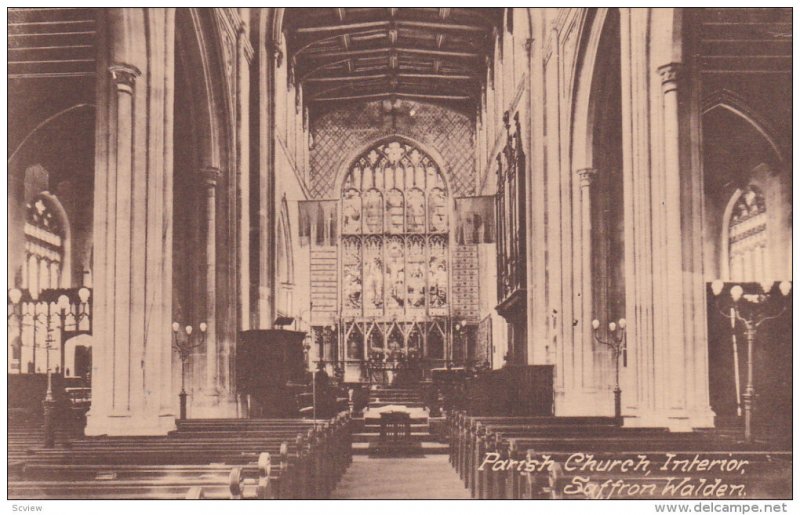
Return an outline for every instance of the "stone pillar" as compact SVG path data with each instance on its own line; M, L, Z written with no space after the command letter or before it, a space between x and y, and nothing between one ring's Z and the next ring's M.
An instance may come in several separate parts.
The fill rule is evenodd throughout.
M109 9L103 13L98 28L99 39L95 159L93 328L96 340L103 343L95 347L92 373L93 397L85 431L87 435L163 434L174 428L176 397L172 398L170 370L172 365L170 325L172 266L171 256L172 184L171 124L174 65L174 9Z
M592 285L593 281L592 260L592 201L591 186L597 173L596 169L586 168L576 171L579 178L581 211L580 218L581 231L580 244L581 282L580 286L581 296L580 314L578 318L581 329L577 347L578 353L577 360L581 367L580 380L580 385L582 389L594 388L593 375L593 339L591 322L594 317Z
M111 163L115 176L110 180L115 184L106 191L115 198L109 199L109 204L115 204L114 218L110 220L108 230L116 235L114 243L108 241L108 251L113 252L114 267L106 277L107 287L114 289L116 296L123 302L115 302L110 313L110 324L115 330L113 339L121 344L115 346L111 366L115 372L111 403L113 415L122 416L130 413L133 399L131 398L132 354L141 343L124 338L120 343L117 333L130 337L131 319L134 313L133 297L137 292L131 288L132 258L132 239L136 228L132 223L133 210L137 207L131 190L133 165L132 159L133 147L133 99L135 83L141 72L132 65L116 64L109 67L113 87L112 102L117 110L113 128L116 137L115 162Z
M264 329L271 327L273 321L275 268L274 247L276 206L275 189L275 93L275 72L283 58L279 43L261 40L259 44L259 112L260 118L259 129L260 177L259 192L259 264L257 315L258 327Z
M529 93L527 111L529 122L529 146L525 150L528 157L527 201L528 259L527 279L528 307L528 364L553 364L554 349L549 340L548 324L550 319L547 299L546 226L546 175L544 153L544 110L540 107L544 96L544 72L542 64L542 45L532 37L526 43L529 71L527 75Z
M205 228L206 238L205 261L204 265L205 277L205 295L206 311L204 317L208 325L206 344L206 378L205 393L209 396L218 396L218 363L216 309L217 286L216 277L217 270L216 263L217 258L216 247L216 190L220 173L218 169L208 166L201 171L201 175L205 192L205 201L206 223Z
M625 262L628 357L629 366L623 375L623 412L626 426L664 427L681 432L713 425L713 414L708 404L708 376L705 289L702 271L702 196L702 169L696 146L699 141L692 129L692 77L683 77L684 57L675 39L682 37L681 13L671 9L652 10L622 9L621 13L622 53L623 168L625 219Z
M250 69L253 58L253 52L245 22L245 26L238 32L237 47L238 72L237 85L238 116L237 141L239 192L239 254L238 258L239 280L239 301L240 305L239 322L240 329L249 329L251 325L250 237L251 218L250 207ZM242 8L240 15L245 19L249 18L250 13L248 8Z
M683 298L684 292L682 277L683 259L683 240L681 228L681 157L679 139L678 85L682 70L682 63L671 63L657 68L662 82L663 101L664 189L661 198L665 213L664 226L664 246L662 250L665 254L667 267L665 271L667 300L666 306L668 339L664 342L668 347L667 376L673 376L679 372L685 359ZM685 410L686 384L681 381L670 381L670 387L662 390L667 395L665 408L675 411Z

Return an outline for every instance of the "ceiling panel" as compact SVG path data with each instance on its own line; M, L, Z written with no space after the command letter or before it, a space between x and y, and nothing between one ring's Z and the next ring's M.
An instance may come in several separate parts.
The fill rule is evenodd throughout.
M377 98L410 98L443 103L461 110L475 110L482 83L486 76L486 67L492 55L495 36L502 23L503 9L413 8L328 8L324 9L287 9L285 23L289 60L294 69L293 77L303 85L304 97L311 105L346 100L373 100Z

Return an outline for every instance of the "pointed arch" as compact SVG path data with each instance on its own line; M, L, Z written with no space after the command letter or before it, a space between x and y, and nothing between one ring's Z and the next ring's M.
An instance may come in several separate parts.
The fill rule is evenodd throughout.
M223 83L226 72L223 61L219 31L213 19L213 14L207 9L190 8L176 10L176 58L180 59L187 71L193 70L192 79L188 82L192 103L194 130L197 140L197 150L200 165L226 170L229 156L228 146L233 128L232 124L221 122L230 119L226 90Z
M591 9L585 21L582 33L579 40L579 54L576 62L577 70L577 79L574 83L572 121L572 166L574 170L593 168L594 122L598 106L598 93L593 86L600 69L598 64L602 57L599 53L601 40L606 27L609 12L608 8Z
M39 229L36 233L41 234L47 233L58 234L61 240L56 246L52 241L47 241L48 246L52 245L55 252L60 254L59 259L56 285L51 283L49 287L68 288L72 286L71 278L72 266L72 231L66 210L55 195L46 190L37 192L32 199L28 211L35 210L37 202L43 202L45 205L44 209L56 219L53 231ZM26 256L23 266L23 283L26 288L31 288L31 284L25 282L25 271L29 266L29 256ZM31 239L36 240L41 239L28 233L27 226L31 223L26 219L26 240ZM33 243L33 249L39 246ZM60 252L54 249L60 247ZM26 243L26 255L28 246Z
M281 207L278 224L277 242L278 262L278 282L286 284L294 284L294 266L292 236L288 204L285 195L281 202Z
M451 184L450 170L445 165L446 161L437 150L413 138L394 134L390 136L383 137L364 144L348 154L341 163L337 172L334 192L338 195L342 190L344 181L356 161L362 156L366 154L372 149L384 144L394 141L404 143L416 148L422 153L427 155L435 164L441 173L444 179L447 191L452 195L453 190Z
M749 105L746 100L739 95L725 88L721 88L712 92L704 98L702 109L703 116L712 112L717 109L724 109L741 118L760 134L767 142L774 152L779 163L784 163L784 153L781 148L776 132L767 119L760 115L760 113Z

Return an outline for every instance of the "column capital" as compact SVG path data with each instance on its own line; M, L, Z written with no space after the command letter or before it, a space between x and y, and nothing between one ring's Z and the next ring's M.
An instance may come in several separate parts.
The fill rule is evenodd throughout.
M579 178L581 187L586 187L590 186L594 179L597 174L597 170L593 168L584 168L575 171Z
M677 83L681 77L683 69L683 64L678 62L673 62L661 66L657 69L662 81L662 86L666 92L677 88Z
M118 89L124 89L132 91L134 85L137 77L141 76L141 71L136 67L132 65L116 63L109 66L108 70L112 79L117 86Z
M278 41L273 41L267 44L268 48L270 51L272 56L275 60L277 68L281 66L283 57L283 51L281 43Z
M211 189L215 188L221 176L221 173L219 169L215 167L204 167L199 173L201 179L208 188Z

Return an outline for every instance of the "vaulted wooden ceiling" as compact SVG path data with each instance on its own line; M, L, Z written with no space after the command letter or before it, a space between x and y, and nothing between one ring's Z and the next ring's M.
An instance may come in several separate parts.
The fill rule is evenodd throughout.
M95 74L96 10L87 8L14 8L8 10L8 72L10 78L90 76Z
M502 23L503 9L451 8L320 8L316 9L287 9L285 23L288 57L294 80L303 85L304 100L311 105L384 99L410 99L444 104L462 110L473 110L478 103L481 86L492 55L496 32Z
M701 69L703 73L718 74L761 74L768 73L792 74L792 9L768 8L708 8L700 10L701 18L699 27L701 48Z

